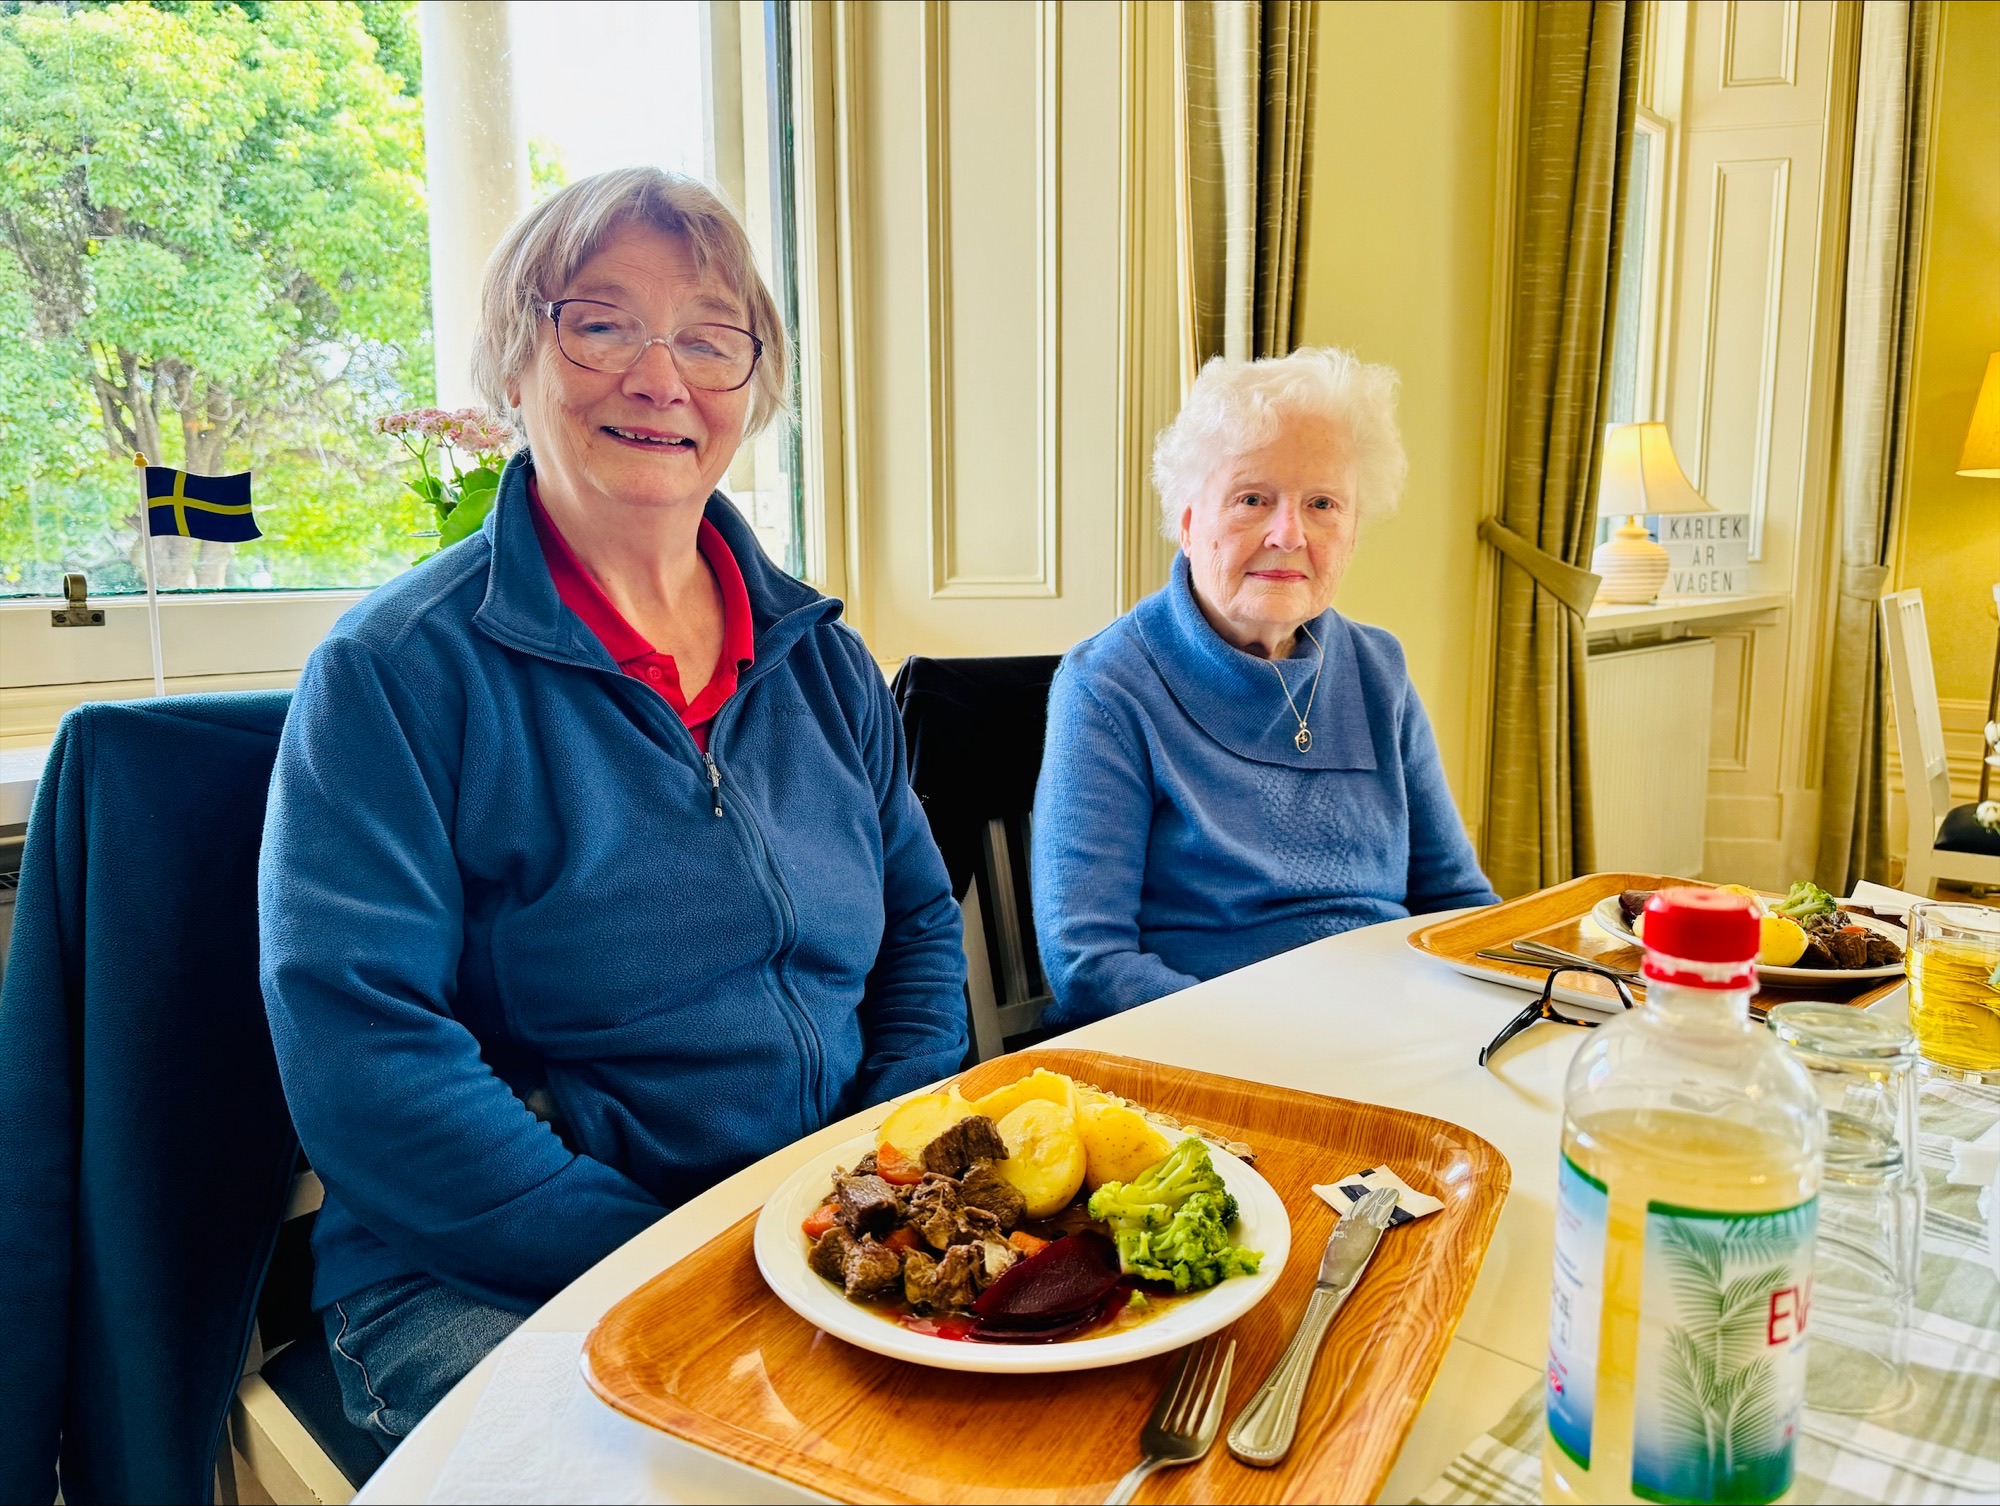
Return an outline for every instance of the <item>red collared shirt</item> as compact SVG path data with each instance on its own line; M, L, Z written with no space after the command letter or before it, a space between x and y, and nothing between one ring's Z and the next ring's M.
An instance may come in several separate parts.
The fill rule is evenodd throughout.
M580 562L540 502L531 477L529 485L532 515L540 545L560 600L598 637L624 674L657 689L689 729L700 749L707 751L710 723L737 687L741 671L754 661L754 626L743 575L721 533L705 518L699 527L698 548L720 588L723 612L723 645L711 677L691 703L684 696L674 657L658 652L624 618Z

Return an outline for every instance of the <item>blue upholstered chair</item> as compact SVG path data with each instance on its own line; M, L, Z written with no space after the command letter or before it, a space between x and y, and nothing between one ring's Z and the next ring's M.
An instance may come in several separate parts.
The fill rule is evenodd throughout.
M0 997L0 1306L9 1333L0 1360L0 1500L95 1502L233 1498L230 1423L250 1455L271 1451L244 1402L274 1397L321 1453L292 1470L321 1499L365 1478L382 1454L343 1419L322 1333L304 1307L311 1180L299 1180L298 1147L280 1088L258 983L255 879L268 781L290 695L264 692L82 705L59 728L29 821L10 956Z

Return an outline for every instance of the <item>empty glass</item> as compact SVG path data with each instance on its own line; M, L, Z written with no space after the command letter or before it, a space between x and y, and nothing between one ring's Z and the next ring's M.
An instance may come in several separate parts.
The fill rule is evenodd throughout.
M1808 1070L1826 1113L1827 1134L1809 1325L1807 1405L1823 1411L1864 1415L1898 1407L1909 1395L1907 1344L1918 1275L1925 1192L1917 1151L1917 1052L1915 1036L1906 1024L1847 1006L1793 1002L1770 1010L1768 1025Z

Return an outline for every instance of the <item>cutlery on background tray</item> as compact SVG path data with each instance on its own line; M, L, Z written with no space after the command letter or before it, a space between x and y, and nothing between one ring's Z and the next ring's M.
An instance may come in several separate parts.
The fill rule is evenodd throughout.
M1158 1468L1195 1463L1208 1453L1220 1428L1236 1346L1232 1339L1224 1351L1220 1335L1210 1335L1199 1344L1188 1347L1141 1435L1142 1461L1121 1479L1106 1500L1106 1506L1117 1506L1130 1501L1141 1483Z
M1280 1463L1291 1450L1310 1374L1331 1323L1360 1281L1396 1208L1397 1190L1391 1186L1370 1191L1341 1219L1330 1235L1321 1261L1317 1283L1294 1335L1270 1373L1235 1420L1226 1439L1230 1452L1245 1464L1266 1468Z

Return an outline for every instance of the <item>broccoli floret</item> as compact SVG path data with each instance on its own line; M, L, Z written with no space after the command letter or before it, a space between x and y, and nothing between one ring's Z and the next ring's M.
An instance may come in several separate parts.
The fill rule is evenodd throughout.
M1225 1193L1224 1183L1212 1167L1206 1147L1193 1136L1183 1140L1170 1155L1128 1183L1106 1182L1091 1198L1087 1209L1093 1218L1153 1229L1164 1228L1187 1197L1199 1192Z
M1835 914L1839 908L1833 897L1811 881L1800 881L1792 885L1784 901L1772 907L1771 913L1800 922L1815 916Z
M1177 1291L1204 1289L1231 1275L1254 1273L1260 1253L1237 1248L1228 1236L1238 1217L1237 1203L1214 1170L1205 1145L1189 1137L1165 1159L1129 1183L1106 1182L1089 1200L1089 1214L1110 1224L1125 1272L1149 1280L1172 1283Z
M1209 1288L1229 1275L1254 1273L1259 1263L1259 1252L1242 1250L1231 1243L1224 1214L1231 1201L1226 1194L1200 1193L1190 1195L1163 1230L1121 1229L1116 1240L1125 1272L1150 1280L1171 1282L1178 1292Z

